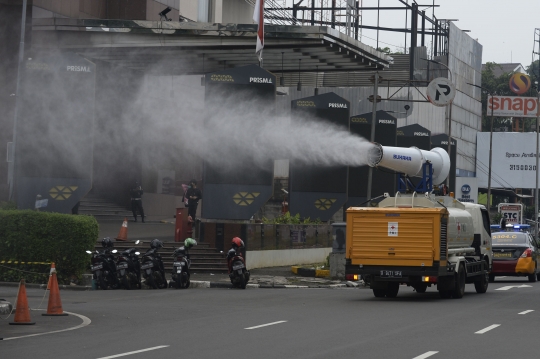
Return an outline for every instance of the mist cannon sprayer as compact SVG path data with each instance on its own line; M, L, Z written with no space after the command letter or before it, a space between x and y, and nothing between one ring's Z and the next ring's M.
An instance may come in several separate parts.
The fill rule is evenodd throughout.
M431 192L433 189L433 185L438 185L444 182L448 175L450 170L450 159L446 151L439 147L434 148L430 151L421 150L415 147L406 148L385 146L375 143L368 153L368 165L372 167L382 167L393 170L399 173L398 184L398 190L401 192L406 192L412 189L417 192ZM414 185L407 177L419 177L423 179L418 185Z

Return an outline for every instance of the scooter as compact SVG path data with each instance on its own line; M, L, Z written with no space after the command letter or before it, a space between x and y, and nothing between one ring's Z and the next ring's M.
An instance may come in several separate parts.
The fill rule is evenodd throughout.
M178 248L174 250L173 256L174 260L173 262L172 277L172 281L169 283L169 287L173 287L181 289L185 289L189 288L190 284L190 268L191 262L189 254L189 248L190 248L197 244L197 242L191 238L187 238L184 242L184 246Z
M162 242L157 239L153 239L151 243L151 248L143 255L140 268L143 276L147 285L154 289L164 289L168 287L168 284L165 275L164 267L163 262L161 256L157 251L164 246L163 245Z
M116 272L117 270L113 253L117 253L117 249L110 250L113 246L111 239L107 237L102 240L103 251L96 250L92 252L88 250L85 252L92 255L91 264L91 269L94 281L104 290L108 289L109 286L112 289L118 289L120 284L117 277Z
M129 290L133 288L141 289L141 267L138 255L141 254L134 248L130 248L121 252L117 259L116 265L118 278L121 284L125 289ZM139 241L136 241L135 244L139 244Z
M250 273L247 269L245 264L245 260L240 249L244 247L244 242L240 238L236 237L232 241L232 248L228 251L227 255L228 269L230 279L233 286L241 289L245 289L250 277Z

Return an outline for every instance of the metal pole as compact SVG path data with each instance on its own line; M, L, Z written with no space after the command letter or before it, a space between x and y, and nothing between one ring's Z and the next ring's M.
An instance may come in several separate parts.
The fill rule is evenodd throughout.
M372 114L371 133L370 138L370 142L375 143L375 133L376 117L377 105L378 87L379 77L378 72L375 73L374 90L373 101ZM367 195L368 205L371 205L372 180L373 174L373 167L369 166L368 175L367 191Z
M539 184L538 176L539 174L538 170L539 164L539 160L538 156L539 152L539 135L540 113L540 109L538 108L540 105L540 90L538 93L537 111L536 126L536 170L535 175L536 173L535 196L535 235L538 240L538 232L539 228L538 223L538 212L539 188L538 190Z
M491 203L491 185L492 163L492 147L493 125L493 95L490 93L492 100L491 118L490 125L490 137L489 154L489 158L488 179L488 184L487 203L487 207L488 213L489 215ZM505 229L500 229L503 230Z
M16 148L17 130L17 126L18 110L20 102L20 78L21 70L23 62L24 54L24 46L25 34L26 18L27 0L23 0L22 16L21 23L21 35L19 49L18 69L16 87L16 94L14 115L13 134L13 155L12 153L13 168L12 177L10 182L10 186L9 199L13 200L14 197L16 173Z

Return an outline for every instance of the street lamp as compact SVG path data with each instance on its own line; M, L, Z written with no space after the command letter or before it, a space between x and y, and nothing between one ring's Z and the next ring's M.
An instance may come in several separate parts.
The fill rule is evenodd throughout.
M488 214L490 210L491 200L491 177L492 165L492 146L493 124L493 105L491 109L490 133L489 154L488 177L488 182L487 205ZM478 88L483 90L490 95L492 99L493 104L493 93L487 89L479 85L476 85L471 83L467 83L467 84ZM538 152L538 147L537 151ZM537 186L538 188L538 183ZM505 229L500 229L503 230Z
M450 102L450 104L445 107L445 115L448 119L448 149L447 151L450 158L451 156L451 126L452 102ZM453 80L452 73L449 67L445 64L441 62L424 58L420 58L423 60L443 66L448 70L449 75L449 79L453 84ZM450 189L450 176L448 176L446 182L446 186L447 184L448 189ZM455 172L453 175L455 176ZM450 20L453 21L455 20Z

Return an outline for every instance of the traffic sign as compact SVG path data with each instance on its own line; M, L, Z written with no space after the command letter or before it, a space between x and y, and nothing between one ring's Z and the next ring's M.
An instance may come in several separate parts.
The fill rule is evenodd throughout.
M441 107L450 104L453 100L455 96L456 92L455 86L451 81L446 78L439 77L431 81L428 86L426 91L428 99L433 105Z

